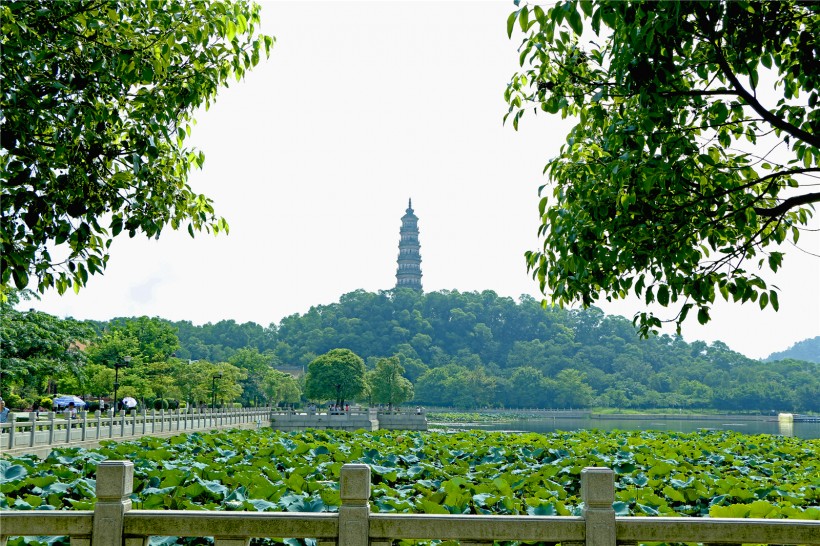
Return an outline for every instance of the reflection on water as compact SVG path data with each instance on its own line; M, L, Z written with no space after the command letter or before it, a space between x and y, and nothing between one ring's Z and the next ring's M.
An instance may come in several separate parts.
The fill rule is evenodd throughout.
M569 431L583 429L595 429L607 431L616 430L654 430L682 432L692 432L700 430L730 430L750 434L771 434L787 436L794 436L804 439L820 439L820 423L803 423L779 422L775 419L766 421L728 422L731 418L727 416L725 424L719 420L661 420L631 419L606 419L584 418L575 419L557 418L539 418L511 421L502 423L447 425L452 428L469 428L487 430L520 431L540 432Z

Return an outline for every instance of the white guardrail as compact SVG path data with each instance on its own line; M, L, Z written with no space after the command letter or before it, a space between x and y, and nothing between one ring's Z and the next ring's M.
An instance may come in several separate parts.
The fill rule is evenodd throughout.
M362 464L347 464L342 467L340 477L341 505L337 513L174 511L132 510L130 496L133 489L133 463L126 461L103 461L98 466L96 484L97 500L94 511L0 511L0 546L4 546L10 536L68 536L72 546L145 546L151 536L214 537L215 546L247 546L253 537L315 538L318 546L389 546L396 540L457 540L464 546L489 546L495 541L534 541L573 546L599 546L634 545L640 542L692 542L708 544L820 544L820 521L807 520L734 519L647 517L616 517L612 505L615 499L614 474L609 468L585 468L582 472L583 515L577 517L543 516L444 515L370 513L370 467Z
M70 444L99 440L114 439L207 429L214 429L256 424L270 424L271 407L254 408L192 409L162 410L120 412L116 414L112 411L104 413L97 411L92 413L80 411L75 418L67 419L61 414L50 412L39 416L35 413L22 414L28 418L19 419L20 414L12 413L8 422L0 424L0 448L3 452L26 447L65 447Z

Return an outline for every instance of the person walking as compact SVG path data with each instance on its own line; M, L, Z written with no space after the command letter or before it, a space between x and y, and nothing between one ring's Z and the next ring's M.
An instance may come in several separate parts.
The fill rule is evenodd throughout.
M0 399L0 423L6 423L8 420L9 410L5 405L5 403L1 397Z

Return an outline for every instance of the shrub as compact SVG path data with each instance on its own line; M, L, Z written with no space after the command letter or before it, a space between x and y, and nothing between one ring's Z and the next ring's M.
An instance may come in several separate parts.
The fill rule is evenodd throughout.
M175 399L169 399L171 400L167 400L168 406L169 409L174 410L178 409L180 407L180 403L179 400Z
M7 408L11 410L20 410L24 409L26 405L26 401L18 395L12 392L10 392L4 397L4 401Z
M153 408L156 410L161 410L166 409L166 411L169 407L169 405L168 400L159 398L154 400L153 404Z

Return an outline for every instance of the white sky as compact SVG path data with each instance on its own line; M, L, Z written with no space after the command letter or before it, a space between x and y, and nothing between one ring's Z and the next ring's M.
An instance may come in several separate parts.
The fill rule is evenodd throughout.
M519 131L502 126L504 85L517 68L517 39L506 39L506 16L515 8L512 2L396 2L264 3L263 31L278 38L270 58L219 95L211 110L199 114L191 144L206 153L204 169L192 175L193 188L213 198L218 212L231 223L228 237L165 232L159 240L116 238L105 275L93 277L79 295L47 293L41 301L22 304L59 316L103 320L119 316L155 316L201 324L225 319L269 325L290 314L306 312L312 305L336 303L341 295L359 288L375 291L394 287L400 222L410 196L419 219L424 290L495 291L503 296L539 295L537 284L526 272L523 252L537 247L537 187L546 181L541 173L546 160L557 154L569 124L545 115L524 117ZM721 340L743 354L759 359L820 333L820 260L788 247L783 269L774 281L781 289L779 314L755 305L718 304L707 327L697 325L694 315L684 327L684 339ZM634 301L601 306L605 311L630 317L642 307ZM800 241L803 248L820 254L816 233Z

